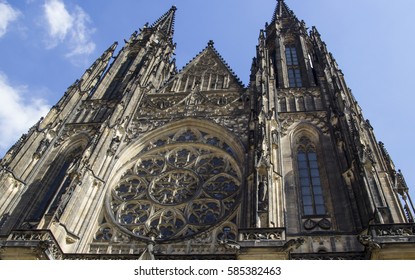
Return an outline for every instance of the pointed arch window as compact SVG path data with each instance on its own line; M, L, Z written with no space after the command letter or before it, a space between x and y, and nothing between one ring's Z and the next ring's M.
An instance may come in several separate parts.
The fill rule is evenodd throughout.
M45 176L41 183L44 186L36 206L29 214L26 219L30 221L39 221L44 214L51 215L56 214L58 210L61 211L63 207L65 207L72 192L68 192L70 186L72 182L72 178L70 174L77 167L77 163L79 163L80 155L83 149L84 148L77 148L68 155L63 155L53 162L49 171ZM63 201L64 196L67 200Z
M300 144L297 151L297 157L299 180L301 190L301 194L303 210L303 215L325 215L326 211L323 194L316 150L311 141L306 137L302 137L300 140Z
M63 209L71 196L72 195L74 186L70 187L73 180L73 175L77 168L80 161L80 157L72 155L66 159L64 164L59 171L58 175L55 179L52 184L56 189L55 194L45 214L52 214L56 213L59 218L62 213Z
M299 66L299 62L297 52L295 46L286 46L285 48L286 62L288 75L289 87L302 87L302 83L301 72Z

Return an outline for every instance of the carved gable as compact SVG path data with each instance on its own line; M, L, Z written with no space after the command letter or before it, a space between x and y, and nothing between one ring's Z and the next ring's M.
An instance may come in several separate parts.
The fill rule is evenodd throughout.
M130 140L134 139L140 135L172 121L189 117L199 119L207 119L223 126L240 137L244 141L246 140L248 119L249 117L249 105L245 99L244 94L246 90L242 84L226 64L214 48L212 42L179 73L168 82L163 88L156 92L150 92L144 93L141 103L130 124L127 137Z
M190 63L185 66L185 68L172 79L160 90L161 93L172 92L189 92L195 89L202 91L212 91L241 90L244 88L242 83L235 75L213 46L213 42L209 42L208 46L195 58Z

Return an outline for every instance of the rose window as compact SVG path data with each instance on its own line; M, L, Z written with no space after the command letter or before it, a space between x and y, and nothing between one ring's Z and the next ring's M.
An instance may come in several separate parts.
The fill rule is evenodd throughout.
M199 183L198 175L193 172L186 170L182 170L178 170L170 171L154 179L151 183L149 187L149 192L150 196L154 201L164 205L177 205L187 201L191 199L195 194L198 189Z
M210 144L212 137L205 137L206 141L195 142L198 135L189 130L171 139L176 141L158 140L153 143L161 143L145 150L123 174L120 180L113 188L109 197L110 213L114 222L125 232L140 238L145 238L152 228L158 233L157 240L162 241L189 237L207 230L227 219L234 213L239 204L241 180L241 173L230 146L226 145L226 150Z

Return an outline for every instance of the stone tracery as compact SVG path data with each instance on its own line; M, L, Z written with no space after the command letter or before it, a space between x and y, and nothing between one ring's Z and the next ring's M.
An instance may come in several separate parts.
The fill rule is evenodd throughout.
M241 184L241 173L236 157L236 153L224 138L195 128L182 128L174 132L166 134L150 141L150 145L145 146L139 155L123 174L120 179L111 190L109 198L109 213L114 223L126 233L144 239L151 229L156 229L159 235L156 240L163 241L186 238L208 230L231 216L239 205L239 199ZM102 230L98 230L98 234L102 234Z

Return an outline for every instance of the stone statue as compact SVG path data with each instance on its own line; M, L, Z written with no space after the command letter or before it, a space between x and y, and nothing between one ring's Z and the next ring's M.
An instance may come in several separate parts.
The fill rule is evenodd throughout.
M262 211L266 211L268 207L267 208L268 196L268 183L265 179L258 184L258 210Z

